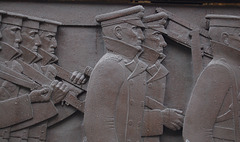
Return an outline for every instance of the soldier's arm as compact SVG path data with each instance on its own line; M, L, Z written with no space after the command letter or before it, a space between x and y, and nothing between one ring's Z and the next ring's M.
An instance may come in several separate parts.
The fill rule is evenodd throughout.
M0 115L0 128L2 128L17 124L33 118L33 110L32 103L41 102L45 102L50 100L51 91L49 89L45 88L42 88L44 89L32 91L30 94L26 95L20 96L13 98L0 101L0 114L4 114L5 115Z
M116 117L115 119L116 102L118 95L119 91L124 80L124 71L121 65L120 65L114 60L109 59L101 62L97 64L92 73L89 81L88 90L87 94L85 107L84 124L87 137L89 141L94 142L118 142L116 132L115 123Z
M194 88L192 94L191 98L189 102L185 117L183 129L183 136L186 141L195 142L213 142L212 134L214 125L223 101L225 96L226 95L231 84L231 77L228 70L222 65L214 64L209 66L203 71L198 79Z
M33 117L32 110L31 101L29 96L27 95L23 95L25 96L22 96L6 100L2 101L0 101L0 123L0 128L8 127L9 126L25 121L30 119Z

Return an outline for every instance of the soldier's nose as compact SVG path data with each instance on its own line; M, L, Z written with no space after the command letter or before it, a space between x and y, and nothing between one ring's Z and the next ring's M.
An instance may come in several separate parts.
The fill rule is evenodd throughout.
M141 28L138 28L138 39L142 40L143 41L145 37L144 36L143 32Z
M37 46L41 46L42 43L41 42L39 35L36 35L35 40L35 45Z
M15 42L20 43L22 42L22 38L19 30L18 32L17 30Z
M57 42L55 38L53 38L52 41L52 48L57 48Z
M164 41L162 41L160 45L162 46L160 47L166 47L167 45L168 44Z

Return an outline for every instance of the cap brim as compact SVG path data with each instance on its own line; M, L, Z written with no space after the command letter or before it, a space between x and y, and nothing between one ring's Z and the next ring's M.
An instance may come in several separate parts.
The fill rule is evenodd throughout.
M150 28L152 29L160 32L164 34L168 34L167 33L166 29L158 27L153 27L155 28Z
M124 21L130 24L135 25L139 27L145 28L145 26L141 20L126 20L128 21Z

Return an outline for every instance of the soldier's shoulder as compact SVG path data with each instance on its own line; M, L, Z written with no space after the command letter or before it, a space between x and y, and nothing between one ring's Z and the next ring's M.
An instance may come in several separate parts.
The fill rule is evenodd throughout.
M230 81L232 77L232 71L231 67L228 63L223 60L214 60L210 62L206 68L205 68L201 74L201 77L205 78L206 80L210 80L221 81L223 80L228 81L226 80Z
M110 66L115 67L113 66L118 66L120 61L122 61L123 58L121 56L109 53L106 53L98 62L95 67L104 66Z
M225 60L227 59L222 58L217 60L212 60L208 65L206 68L208 69L217 70L226 70L226 72L231 72L231 68L230 64Z
M105 72L112 72L110 73L117 72L122 72L123 70L123 68L119 62L122 61L123 58L120 56L112 54L108 54L108 53L104 55L98 62L95 67L94 66L93 72L101 72L103 70Z
M102 61L106 61L119 62L123 59L123 57L119 55L111 53L107 53L99 60Z

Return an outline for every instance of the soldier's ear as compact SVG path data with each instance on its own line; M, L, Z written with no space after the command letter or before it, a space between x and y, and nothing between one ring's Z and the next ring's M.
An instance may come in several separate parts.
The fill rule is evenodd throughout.
M115 26L114 29L114 34L120 41L122 38L122 30L121 26L117 25L119 26Z
M225 45L229 45L229 34L225 32L224 31L221 35L221 39L222 41Z

